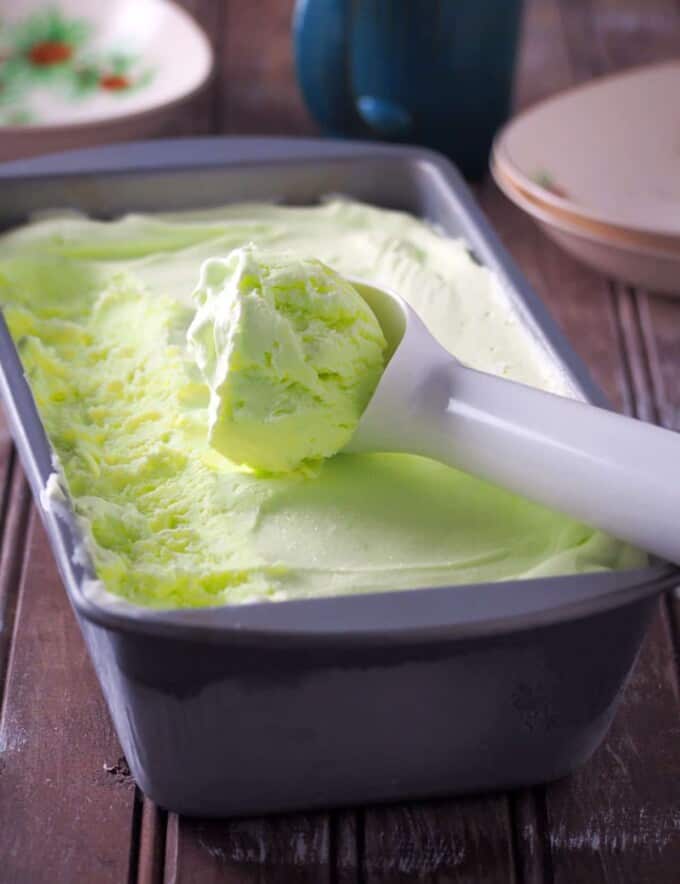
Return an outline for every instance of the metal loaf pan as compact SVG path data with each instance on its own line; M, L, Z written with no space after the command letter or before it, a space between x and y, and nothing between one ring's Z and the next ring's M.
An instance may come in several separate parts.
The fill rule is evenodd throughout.
M40 508L61 574L87 643L129 765L141 788L161 806L188 814L233 815L512 787L556 779L584 762L602 740L613 717L620 690L633 665L658 594L677 580L677 570L662 563L637 571L347 597L168 612L95 604L81 589L91 570L75 561L76 525ZM602 396L488 226L456 171L442 157L412 148L307 140L214 138L137 143L12 164L0 170L0 221L3 226L23 221L32 210L69 206L103 217L135 210L168 210L254 199L309 203L332 191L412 212L466 238L476 257L499 275L521 315L586 397L602 404ZM5 323L0 326L0 386L18 449L37 500L51 470L51 452Z

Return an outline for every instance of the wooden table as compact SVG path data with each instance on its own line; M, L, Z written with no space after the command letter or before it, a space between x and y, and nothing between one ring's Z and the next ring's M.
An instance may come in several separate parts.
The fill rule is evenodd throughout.
M607 742L583 769L565 781L516 793L227 822L184 819L158 810L140 794L129 775L4 424L0 432L0 687L3 697L0 737L0 881L39 884L118 882L204 884L211 882L305 882L339 884L403 881L545 884L668 884L680 881L680 711L678 653L680 608L672 597L662 601ZM578 265L549 242L487 181L478 188L479 199L512 253L611 398L627 412L680 430L680 303L614 283ZM208 91L183 110L167 134L226 132L311 134L315 131L295 90L290 53L290 0L188 0L183 4L204 24L218 51L218 74ZM528 0L517 83L517 105L522 106L569 85L612 70L680 54L680 6L676 0Z

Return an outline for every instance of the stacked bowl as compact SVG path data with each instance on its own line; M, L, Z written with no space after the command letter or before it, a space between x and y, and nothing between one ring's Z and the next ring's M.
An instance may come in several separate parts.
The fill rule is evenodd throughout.
M637 69L595 80L542 102L514 118L497 136L492 150L491 169L499 188L517 205L533 217L547 235L573 256L613 277L652 290L680 296L680 103L680 60Z

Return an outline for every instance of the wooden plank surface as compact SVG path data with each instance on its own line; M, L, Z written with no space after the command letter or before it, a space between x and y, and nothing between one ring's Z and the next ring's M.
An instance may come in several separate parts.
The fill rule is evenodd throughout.
M226 0L182 0L181 4L203 29L211 43L216 61L214 73L206 89L185 105L180 106L172 119L161 134L170 137L200 135L206 135L221 131L225 82L222 76L222 68L226 30Z
M512 838L508 799L502 795L437 801L418 802L366 810L363 821L361 880L369 884L384 884L395 881L449 882L453 884L472 882L483 884L513 880Z
M35 513L31 517L24 572L7 677L0 733L2 768L0 772L0 878L4 884L55 884L59 882L90 882L119 884L128 880L136 789L122 758L95 676L55 567L42 528Z
M231 821L180 819L173 813L168 827L166 880L172 884L248 884L265 881L276 884L331 884L328 814L293 814L285 816Z
M637 292L637 303L643 346L649 373L649 395L653 404L654 419L661 424L676 431L680 431L680 334L680 306L667 298L650 295L645 292ZM680 587L668 599L670 623L675 657L680 672Z
M17 464L4 414L0 414L0 536L1 540L0 553L0 707L2 700L14 622L25 539L29 499L28 489L20 469Z
M680 729L677 657L678 611L661 604L607 742L581 771L558 784L504 795L233 821L191 820L165 814L140 797L130 782L79 635L35 516L26 548L28 495L4 428L0 425L0 684L5 686L0 742L0 881L14 882L232 882L341 884L402 881L540 884L611 882L669 884L679 879L680 852ZM566 257L488 182L478 189L479 198L507 246L618 408L680 430L680 303L617 286ZM164 134L240 133L305 134L316 132L295 88L289 34L292 0L183 0L183 4L206 29L216 50L217 73L208 90L179 112ZM576 82L632 64L680 55L680 6L672 0L527 0L516 94L520 107ZM17 585L25 561L20 595Z
M680 384L678 380L678 357L680 353L680 307L677 303L667 298L652 296L640 291L637 296L641 330L650 371L651 393L656 409L655 417L658 422L671 429L680 430Z
M292 0L226 0L226 25L219 64L219 74L222 84L222 132L228 133L271 135L291 134L295 135L316 134L318 129L307 113L295 84L291 36Z

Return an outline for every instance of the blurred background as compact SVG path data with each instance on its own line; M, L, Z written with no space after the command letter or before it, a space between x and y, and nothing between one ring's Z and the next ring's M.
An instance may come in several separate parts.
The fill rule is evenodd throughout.
M168 134L197 134L210 132L313 135L320 131L306 108L296 83L291 32L294 0L181 0L181 4L205 29L213 45L217 60L216 77L204 96L193 101L166 130ZM582 81L627 67L680 57L680 10L675 0L525 0L519 39L518 64L515 77L514 104L515 110Z

